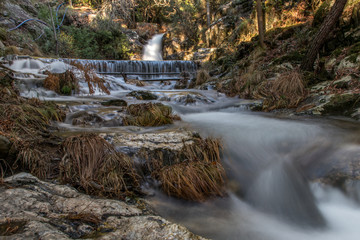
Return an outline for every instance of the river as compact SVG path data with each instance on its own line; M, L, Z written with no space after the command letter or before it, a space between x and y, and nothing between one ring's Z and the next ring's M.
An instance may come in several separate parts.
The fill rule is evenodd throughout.
M19 84L23 96L55 101L67 107L72 115L82 110L109 119L116 117L116 109L105 108L96 102L107 99L122 98L133 104L140 101L126 98L126 94L133 90L147 90L157 95L160 102L171 105L176 113L181 116L183 122L177 123L185 128L190 128L200 132L202 136L213 136L221 139L223 143L222 161L228 176L227 197L211 199L203 203L192 203L167 197L155 189L151 190L156 194L147 198L152 207L163 217L186 226L195 233L211 239L243 239L247 240L278 239L358 239L360 235L359 223L360 219L360 184L356 181L343 181L341 190L316 181L337 169L359 175L359 164L360 148L360 125L350 120L299 116L280 116L269 113L252 113L247 107L253 102L234 98L229 98L212 90L173 90L174 83L169 85L153 82L141 87L126 83L122 77L104 75L112 95L106 95L100 91L95 91L94 95L89 96L85 83L81 84L81 92L77 95L68 97L60 96L53 92L43 89L40 83L44 77L41 73L44 69L59 70L71 67L66 64L49 60L18 60L12 66L18 73ZM65 131L87 131L113 133L125 129L115 124L110 126L74 127L69 121L58 125ZM153 62L156 67L150 71L152 62L132 63L137 66L144 65L148 72L165 71L168 67L170 72L179 71L178 62L164 63ZM109 72L116 70L126 62L113 62L108 64L105 70ZM183 99L189 96L196 101L189 104ZM95 61L101 68L108 63ZM146 131L156 132L159 128L147 128ZM187 62L183 62L189 66L193 72L195 67ZM136 71L131 69L125 69L129 72Z

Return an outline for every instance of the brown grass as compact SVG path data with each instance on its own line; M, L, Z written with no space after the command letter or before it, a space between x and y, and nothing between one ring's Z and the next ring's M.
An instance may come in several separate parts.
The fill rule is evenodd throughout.
M30 173L36 176L41 179L44 179L49 178L51 171L51 163L49 154L45 152L29 146L27 147L23 147L18 154L15 164L15 165L12 167L16 169L18 166L16 166L17 163L21 163L23 169L26 169L30 171Z
M172 114L172 107L164 105L160 103L144 103L142 104L132 104L127 107L127 112L130 116L124 118L124 126L130 125L141 126L159 126L173 123L174 118L175 118Z
M55 74L48 72L45 73L49 76L44 80L44 88L54 91L59 94L70 95L73 90L76 93L80 92L79 91L79 85L78 80L73 72L69 70L68 69L65 73Z
M275 80L272 82L264 82L258 89L258 94L265 97L263 109L266 110L270 110L282 108L293 108L297 107L300 102L306 97L307 92L305 88L303 77L302 73L298 69L294 69L283 73Z
M60 78L58 76L51 74L50 73L46 79L45 78L43 85L44 83L44 88L51 90L57 93L60 93Z
M50 125L52 121L61 121L65 118L65 114L55 103L49 102L42 102L37 99L26 99L19 96L13 85L8 83L4 86L4 80L8 76L0 74L1 79L0 84L2 88L0 91L0 133L9 139L12 144L10 152L2 165L2 175L8 174L13 170L27 170L38 177L43 179L51 176L54 170L52 160L60 157L56 153L58 149L58 145L59 139L53 136L49 129Z
M103 79L97 76L97 75L94 69L96 67L91 64L86 64L84 65L75 61L71 61L70 64L74 66L83 72L84 78L88 85L89 91L90 94L94 94L94 87L96 87L96 86L102 91L109 95L111 93L110 92L105 85L106 81Z
M153 178L159 180L162 184L161 186L165 193L172 196L192 201L203 201L212 196L224 196L225 172L220 162L220 141L217 139L206 138L208 139L194 138L194 143L190 144L184 144L183 148L179 151L174 153L167 153L161 149L156 149L149 153L149 151L142 149L139 155L147 161L147 167Z
M201 85L209 81L211 78L207 70L203 69L202 69L198 71L197 70L196 81L197 82L195 82L197 86Z
M134 171L129 157L124 154L117 152L112 145L107 142L102 138L94 134L87 135L83 135L70 137L65 140L63 144L63 148L64 156L60 165L60 176L62 181L84 189L86 193L100 195L122 197L130 190L129 186L138 187L138 176Z
M220 163L211 164L200 162L183 162L172 166L164 167L159 173L159 179L162 183L162 188L165 193L171 196L193 201L203 201L212 196L223 196L224 192L224 177L225 173L223 168Z

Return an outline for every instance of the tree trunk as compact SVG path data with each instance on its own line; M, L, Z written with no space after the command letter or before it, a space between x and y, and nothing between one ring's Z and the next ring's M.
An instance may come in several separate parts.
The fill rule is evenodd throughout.
M210 14L210 5L209 1L206 1L207 16L207 25L209 29L211 23Z
M311 45L310 43L309 49L306 55L301 64L301 69L307 71L312 71L314 67L314 63L321 48L324 44L326 42L327 38L334 28L342 13L347 2L347 0L336 0L330 11L321 25L320 28L313 39Z
M72 6L72 0L69 0L69 4L71 8Z
M256 1L257 13L258 26L259 36L259 42L261 47L264 48L266 47L264 41L264 32L265 34L264 27L264 21L262 7L262 0L258 0Z

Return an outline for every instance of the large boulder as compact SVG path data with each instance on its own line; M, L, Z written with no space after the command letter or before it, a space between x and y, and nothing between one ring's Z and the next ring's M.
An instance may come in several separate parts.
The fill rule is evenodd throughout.
M109 239L142 239L146 240L165 239L205 239L189 232L186 228L170 222L160 217L149 213L149 211L138 208L136 204L129 204L122 201L98 198L94 198L80 193L70 187L44 182L39 180L30 174L21 173L3 180L7 184L0 187L0 200L2 204L0 206L0 238L5 235L5 239L63 239L86 238Z

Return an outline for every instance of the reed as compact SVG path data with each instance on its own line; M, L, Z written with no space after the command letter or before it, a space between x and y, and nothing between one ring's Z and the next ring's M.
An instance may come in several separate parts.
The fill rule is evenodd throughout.
M138 177L134 170L130 159L127 155L117 152L112 145L107 142L102 138L94 134L90 134L86 135L82 135L69 137L62 143L64 156L60 164L60 178L65 183L69 183L76 187L83 189L86 193L91 194L115 197L122 197L128 193L132 188L136 188L139 186Z

